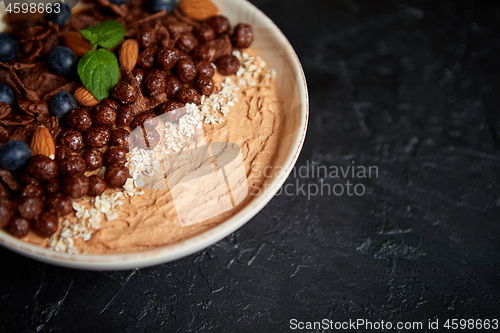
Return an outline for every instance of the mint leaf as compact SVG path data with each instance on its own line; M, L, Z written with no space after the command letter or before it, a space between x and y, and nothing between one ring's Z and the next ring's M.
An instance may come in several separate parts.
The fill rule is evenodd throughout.
M96 99L100 101L109 96L109 91L118 83L119 71L118 61L113 53L104 49L99 49L96 51L88 51L78 63L77 72L83 84Z
M90 41L93 46L99 45L105 48L110 48L116 46L121 40L124 36L126 31L125 27L120 23L114 20L108 20L99 24L85 29L80 31L84 37Z
M97 40L97 36L92 33L91 31L87 30L80 30L79 32L81 33L84 38L90 41L93 46L96 44Z

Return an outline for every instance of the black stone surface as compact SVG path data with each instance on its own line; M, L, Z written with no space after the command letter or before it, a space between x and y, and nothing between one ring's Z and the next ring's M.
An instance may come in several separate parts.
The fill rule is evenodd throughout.
M288 191L298 194L276 196L256 217L231 236L201 252L175 262L145 269L117 272L86 272L45 265L0 248L0 332L289 332L291 319L318 321L327 318L336 321L367 319L373 322L423 321L424 329L378 330L392 332L437 332L427 329L427 321L439 319L440 332L446 319L494 319L500 314L500 178L500 85L500 14L498 2L465 1L369 0L257 0L251 1L271 17L288 37L302 61L310 89L310 122L306 143L297 165L304 175L309 169L309 178L290 175ZM319 166L377 166L379 177L318 178L310 173ZM365 186L365 195L316 195L309 198L299 190L327 184L339 191L348 182Z

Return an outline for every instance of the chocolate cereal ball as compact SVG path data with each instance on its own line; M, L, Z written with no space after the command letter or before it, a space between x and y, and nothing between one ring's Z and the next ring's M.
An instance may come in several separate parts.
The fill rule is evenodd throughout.
M156 53L154 48L146 48L144 51L139 54L136 65L145 70L148 70L154 67L155 55Z
M89 187L89 183L88 178L81 174L74 172L72 172L67 174L64 178L63 185L62 189L65 194L75 199L80 198L87 194Z
M22 238L26 236L29 232L30 228L30 224L28 220L20 216L14 216L10 222L9 227L9 232L13 235L19 238Z
M50 211L60 216L64 216L69 214L73 212L74 210L72 204L72 200L67 196L61 193L57 193L57 194L50 196L47 200L47 206Z
M116 120L117 115L116 110L111 107L107 105L101 105L96 107L94 113L93 117L95 125L103 125L110 126L114 125Z
M104 157L103 153L97 148L93 147L88 149L82 154L82 156L86 166L87 170L92 171L99 169L103 165Z
M35 178L46 181L55 177L58 175L58 171L57 162L44 155L34 155L30 160L28 166L28 172Z
M128 168L123 165L124 164L117 163L109 166L106 170L105 174L105 178L106 182L110 188L116 188L124 185L127 180L130 176Z
M131 136L132 138L132 144L131 149L135 147L142 149L152 149L160 142L161 138L160 134L153 128L145 127L141 127L141 128L133 131Z
M68 113L66 117L66 121L69 126L81 132L84 132L90 129L92 125L92 118L90 114L86 109L82 108L75 108Z
M107 164L123 163L127 162L126 161L128 150L127 148L117 147L114 146L107 149L104 155L105 160Z
M55 160L58 163L63 160L67 158L72 155L72 150L65 146L61 146L56 149Z
M216 38L216 34L214 30L210 24L206 23L202 23L194 28L193 32L195 36L200 44L204 44L213 40Z
M60 180L59 177L55 177L55 178L48 180L44 185L44 192L45 194L50 196L51 195L59 193L61 190Z
M43 195L43 191L42 187L40 183L32 183L24 186L21 191L21 196L33 196L40 197Z
M211 26L217 35L221 36L229 32L230 28L230 21L226 17L219 15L211 17L208 21L208 22Z
M89 131L85 132L84 140L87 145L94 147L102 148L103 147L109 142L110 138L110 133L109 129L105 126L99 125L101 126L96 126L91 128Z
M154 112L150 111L146 111L137 115L134 119L131 125L134 129L140 126L146 126L154 128L158 125L158 120L156 119L156 115Z
M177 96L177 100L182 103L184 104L191 103L198 105L201 103L201 96L196 89L192 88L190 88L182 87L179 92Z
M18 203L17 212L18 210L19 215L26 219L31 221L43 211L43 200L39 197L21 197Z
M135 79L137 82L139 86L141 86L145 75L147 73L142 69L137 67L132 70L132 74Z
M112 93L113 97L117 100L122 104L126 105L131 104L135 102L137 98L137 94L134 89L130 84L123 82L119 83L113 88Z
M214 57L216 52L215 48L211 45L210 44L207 44L199 46L198 47L194 49L193 54L194 59L198 61L207 61L211 62Z
M155 96L159 95L165 91L166 87L166 71L162 69L156 68L147 73L143 81L144 91L150 96Z
M61 145L62 145L69 148L70 149L74 152L80 152L83 147L84 146L82 133L76 130L72 129L67 129L61 136L61 140L60 138Z
M174 76L168 76L166 79L166 89L165 91L169 99L175 99L179 91L182 87L182 83Z
M43 211L35 220L33 226L34 231L39 235L43 237L49 237L57 231L59 222L57 215L51 212Z
M114 110L117 110L120 105L118 101L112 98L106 98L101 101L100 105L106 105L110 107Z
M105 181L100 177L96 175L92 175L94 176L89 177L89 188L88 195L93 196L99 196L104 193L107 188L107 185Z
M80 174L84 174L87 169L86 163L82 157L78 155L73 155L62 161L59 165L61 173L65 175L71 172L75 172Z
M122 127L129 126L133 120L135 115L135 113L132 107L130 106L123 106L118 109L117 116L115 124L118 127Z
M120 128L112 132L112 137L111 141L114 146L125 148L128 148L130 134L128 130L124 128Z
M191 33L184 33L179 36L175 45L180 51L184 52L189 54L197 45L198 47L198 41L195 36Z
M239 68L240 64L239 60L233 55L226 55L221 57L216 60L215 64L219 73L226 76L236 74Z
M213 77L215 73L215 69L210 62L201 60L203 61L196 61L195 63L198 74L202 74L205 75L210 78L214 78Z
M176 66L176 69L178 77L181 82L186 83L193 81L195 79L197 72L195 64L192 60L188 59L183 59L178 62Z
M205 95L207 96L211 95L214 91L215 88L213 80L209 77L203 74L199 75L198 75L195 81L194 85L196 89L201 95Z
M174 68L180 57L180 53L179 50L171 47L161 47L156 54L156 60L159 66L164 69L170 69Z
M252 25L241 23L235 27L232 37L232 44L237 48L245 49L246 48L250 47L254 37Z
M140 30L139 31L137 35L137 41L138 43L141 48L147 48L152 47L155 45L156 41L156 33L154 29L150 27L145 27Z
M157 113L158 115L162 115L162 119L169 122L177 122L180 118L186 114L186 110L185 105L177 101L172 100L168 100L168 101L160 105L157 109Z

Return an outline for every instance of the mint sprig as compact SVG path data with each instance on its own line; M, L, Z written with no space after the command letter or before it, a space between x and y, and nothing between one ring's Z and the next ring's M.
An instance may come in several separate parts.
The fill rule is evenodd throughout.
M77 71L80 78L83 84L96 99L100 101L105 98L109 97L109 91L118 83L119 71L118 61L113 53L104 49L97 49L98 45L105 48L111 48L117 45L125 35L126 30L124 26L118 22L113 20L109 20L80 31L83 37L91 42L93 48L85 54L78 64Z

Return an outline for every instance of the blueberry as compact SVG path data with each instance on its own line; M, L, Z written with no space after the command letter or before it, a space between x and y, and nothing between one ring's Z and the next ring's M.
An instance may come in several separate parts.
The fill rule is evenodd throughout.
M12 91L8 86L1 84L0 85L0 102L3 102L9 105L12 105L14 101L14 95Z
M154 12L158 12L165 9L167 12L171 12L175 7L176 5L176 1L174 0L151 0L150 7L151 5L151 10Z
M46 18L48 21L52 21L62 27L67 22L71 15L71 10L69 6L65 4L60 2L57 2L53 4L52 8L52 12L46 14ZM56 4L60 4L60 11L57 13L54 11L58 9L57 8Z
M76 70L78 62L78 59L74 53L67 47L61 46L57 46L49 53L48 58L48 63L55 73L66 78L73 78L76 74Z
M128 0L109 0L110 3L117 5L121 5L125 4Z
M12 141L5 144L0 147L0 167L7 170L12 171L16 170L22 166L31 158L32 154L30 147L25 143L21 141Z
M15 58L18 52L18 42L6 33L0 33L0 62L8 62Z
M49 107L50 114L59 118L60 123L62 123L67 113L78 106L76 99L70 93L66 92L59 92L54 94L50 102Z

